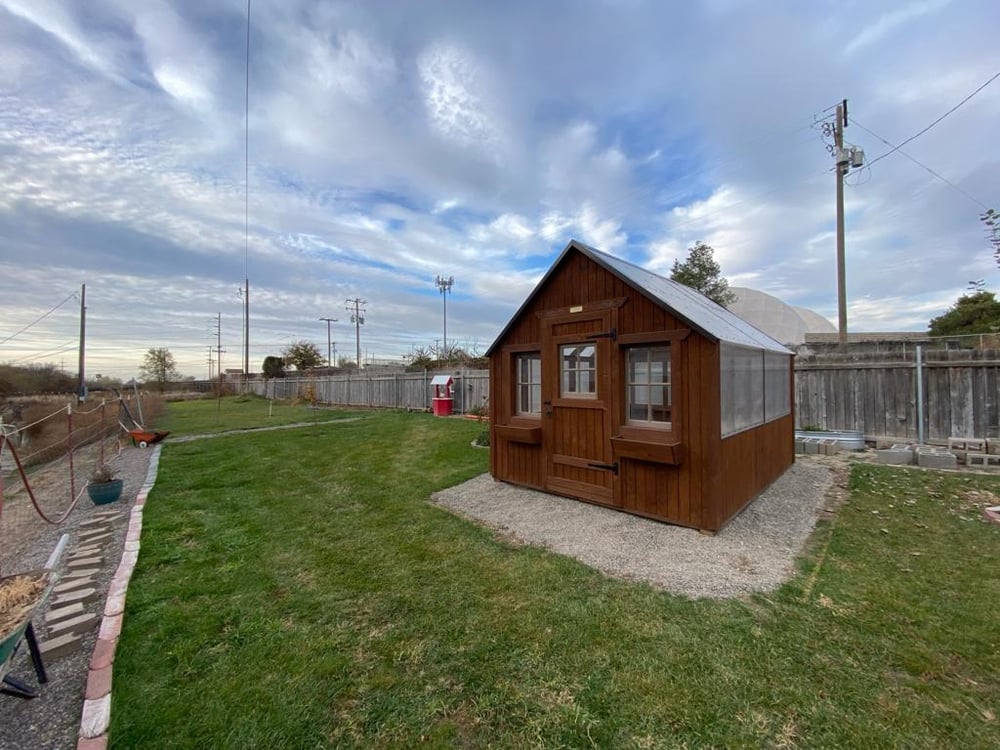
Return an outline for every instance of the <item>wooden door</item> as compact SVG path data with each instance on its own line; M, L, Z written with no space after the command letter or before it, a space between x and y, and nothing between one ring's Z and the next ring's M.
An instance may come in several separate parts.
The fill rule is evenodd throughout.
M542 436L546 475L546 489L552 492L611 505L616 504L614 488L617 466L613 464L610 438L612 399L613 347L612 310L604 309L552 317L543 321L542 384Z

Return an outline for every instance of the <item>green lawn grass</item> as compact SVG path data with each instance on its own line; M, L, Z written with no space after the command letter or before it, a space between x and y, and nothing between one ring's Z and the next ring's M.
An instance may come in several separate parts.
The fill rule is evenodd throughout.
M367 413L327 407L312 408L308 404L285 401L270 401L264 398L244 395L224 397L220 399L201 399L169 403L166 413L156 421L156 429L169 431L173 437L197 434L211 434L227 431L310 422L319 422L360 416Z
M430 493L486 470L486 451L471 448L476 422L380 412L363 421L165 446L156 485L146 505L140 558L128 593L124 629L115 662L111 737L112 748L529 747L732 747L993 748L1000 737L1000 634L997 621L1000 528L978 521L979 489L1000 492L998 479L860 465L851 475L851 498L833 522L822 523L795 579L772 595L725 601L692 601L606 577L568 558L499 540L493 533L426 503Z

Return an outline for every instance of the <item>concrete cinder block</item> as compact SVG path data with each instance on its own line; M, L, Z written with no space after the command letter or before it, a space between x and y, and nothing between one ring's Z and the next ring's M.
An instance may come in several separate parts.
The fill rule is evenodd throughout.
M917 452L917 461L918 465L925 468L940 469L952 469L957 468L957 460L955 455L949 451L938 449L919 449Z
M796 454L805 454L805 441L801 439L796 439L794 442L794 450Z
M806 438L804 441L804 453L809 454L818 454L819 452L820 440L815 438Z
M894 445L893 448L877 450L877 462L882 464L895 465L909 465L913 463L914 459L914 454L912 450L905 446L899 447Z
M835 455L839 450L839 444L837 440L833 439L822 439L820 443L820 452L825 455Z
M991 455L1000 455L1000 438L987 438L987 448L986 452Z
M948 440L948 451L960 450L981 453L985 453L986 440L977 438L951 437Z
M966 462L968 466L973 467L989 469L1000 469L1000 455L994 455L982 453L968 453Z

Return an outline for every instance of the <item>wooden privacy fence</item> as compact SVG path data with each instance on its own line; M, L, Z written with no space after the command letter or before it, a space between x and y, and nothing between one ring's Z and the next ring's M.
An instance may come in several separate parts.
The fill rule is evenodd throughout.
M795 364L796 425L801 428L861 430L868 438L891 436L913 440L918 438L917 352L912 348L904 354L881 355L870 353L862 356L834 353L812 356L797 356ZM1000 350L996 349L925 350L921 355L923 434L925 440L945 441L950 437L1000 437Z
M426 371L417 373L371 374L363 372L353 374L244 381L233 385L241 391L275 399L298 398L314 398L317 402L334 405L408 409L430 409L434 390L430 383L433 376L440 373ZM489 375L487 370L470 370L450 374L453 380L454 413L465 413L477 406L485 407L489 392Z
M859 430L870 439L887 436L916 441L918 437L917 420L916 353L912 345L902 352L834 353L796 357L794 391L797 428ZM944 442L949 437L1000 437L1000 350L994 349L925 350L922 355L924 439ZM430 382L434 372L379 374L362 372L356 374L262 380L228 384L234 388L270 398L308 398L310 388L318 402L337 405L394 408L429 409L433 392ZM484 405L489 393L489 378L487 370L470 370L454 374L454 412L463 414L478 405Z

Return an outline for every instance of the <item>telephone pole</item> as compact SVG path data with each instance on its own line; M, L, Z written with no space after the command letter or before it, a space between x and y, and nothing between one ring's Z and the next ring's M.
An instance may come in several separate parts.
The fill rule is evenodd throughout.
M216 363L219 382L219 393L221 397L223 387L223 380L222 355L226 350L222 349L221 344L221 313L217 313L216 330Z
M440 275L436 277L436 284L442 295L443 301L443 338L442 349L439 355L440 360L448 357L447 336L447 294L450 292L454 282L454 278L450 276L446 278Z
M339 320L326 317L320 317L319 321L326 321L328 334L328 367L333 367L332 360L332 351L331 328L331 324Z
M843 133L848 124L847 99L843 99L835 108L834 123L823 122L822 130L824 137L833 137L833 145L827 143L827 148L835 160L836 189L837 265L837 283L839 344L847 344L846 262L845 251L844 178L851 168L861 168L864 163L864 150L854 146L845 147Z
M360 325L364 324L364 316L365 310L363 307L367 301L360 298L344 300L347 304L345 310L351 313L351 322L355 324L356 332L356 361L358 369L362 368L360 339Z
M80 324L78 366L78 382L77 393L79 401L83 401L86 396L84 367L85 363L85 331L86 327L85 318L86 311L85 300L85 291L86 285L82 284L81 289Z
M842 346L847 343L846 275L844 213L844 198L843 194L844 178L847 168L847 163L842 162L843 146L843 130L846 125L847 111L847 101L845 98L842 103L837 106L835 119L836 177L836 209L837 239L838 308L838 320L839 342Z

